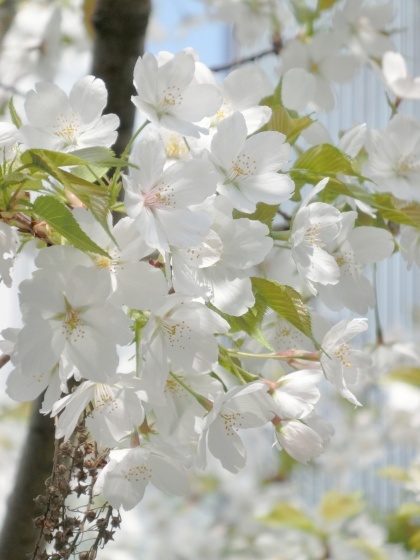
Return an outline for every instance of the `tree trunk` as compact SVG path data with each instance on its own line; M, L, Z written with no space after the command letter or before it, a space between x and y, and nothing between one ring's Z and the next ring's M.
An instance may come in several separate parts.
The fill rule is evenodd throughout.
M33 522L34 517L38 514L34 500L37 496L45 494L45 482L52 472L52 460L54 452L54 423L52 419L39 413L43 398L43 394L34 402L28 430L16 478L13 492L9 498L7 512L0 537L0 560L24 560L27 554L34 550L36 537L39 531L35 529Z
M91 23L95 31L94 53L92 71L95 76L104 80L108 91L108 103L104 113L116 113L120 119L118 140L114 147L117 154L121 154L132 135L135 112L135 108L131 101L131 97L135 92L133 84L133 71L136 60L144 51L145 36L151 9L151 0L97 0ZM45 481L51 474L54 449L54 427L52 419L38 413L42 401L40 397L34 404L26 441L20 462L14 490L9 499L7 514L0 538L0 560L23 560L34 548L37 535L32 520L36 514L34 500L36 496L45 492ZM15 0L6 0L5 5L13 8Z
M92 19L92 23L95 33L94 56L92 70L93 75L104 80L108 91L108 103L104 113L116 113L120 119L119 136L114 148L118 156L122 153L132 135L135 112L135 108L130 98L135 92L133 81L133 72L136 61L144 52L145 35L151 10L151 0L126 0L122 1L110 0L97 0Z
M0 46L15 16L16 12L16 0L4 0L0 4Z

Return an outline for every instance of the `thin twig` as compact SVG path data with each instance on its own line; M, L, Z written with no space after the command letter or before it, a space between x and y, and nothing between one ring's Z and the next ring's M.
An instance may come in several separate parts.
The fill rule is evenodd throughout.
M274 46L269 49L263 51L254 55L228 63L223 65L212 67L209 69L214 72L221 72L229 70L236 67L247 63L254 62L268 55L273 54L278 54L278 49Z

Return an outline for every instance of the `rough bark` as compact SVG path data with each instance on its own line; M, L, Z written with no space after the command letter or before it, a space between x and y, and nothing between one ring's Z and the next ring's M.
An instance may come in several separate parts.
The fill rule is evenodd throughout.
M37 514L34 498L45 493L45 481L52 473L52 461L54 450L54 424L52 419L39 413L43 397L43 395L34 402L28 430L22 453L13 491L8 501L7 513L0 537L0 560L24 560L27 554L33 551L37 534L32 520Z
M9 28L15 16L16 12L16 0L4 0L0 5L0 44L2 43L3 39Z
M117 154L121 154L132 135L135 112L135 108L131 101L131 96L136 93L133 84L133 71L137 58L144 53L145 36L151 9L151 0L97 0L91 23L95 32L94 50L92 74L104 80L108 91L108 102L105 112L118 114L121 122L118 139L114 147Z

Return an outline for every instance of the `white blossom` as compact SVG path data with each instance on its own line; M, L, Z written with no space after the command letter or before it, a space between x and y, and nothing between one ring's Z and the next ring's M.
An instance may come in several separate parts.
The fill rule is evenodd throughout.
M196 428L200 435L198 451L198 466L204 469L207 463L207 448L214 457L219 459L223 467L233 473L237 473L246 464L246 450L237 432L238 429L250 428L263 426L274 417L274 404L267 393L268 386L259 381L242 386L234 387L225 393L220 394L215 400L211 411L202 419L197 419Z
M321 347L323 351L321 358L321 365L326 377L335 387L340 394L356 406L361 404L347 386L356 384L363 376L371 364L371 358L363 351L351 348L348 343L354 337L368 328L367 319L353 319L341 321L329 330L322 340Z
M159 53L156 57L148 52L138 59L134 69L134 84L138 92L137 96L132 96L132 101L145 117L155 124L187 136L199 137L200 133L208 133L207 129L194 124L206 117L215 114L221 105L221 97L216 87L211 84L198 83L195 79L196 61L192 53L185 50L174 55L164 52Z
M122 507L126 511L130 510L142 500L149 481L160 490L177 495L184 495L188 489L188 484L184 468L177 453L168 445L161 445L157 438L148 445L134 447L133 449L117 449L110 452L110 461L100 473L94 487L94 494L101 494L116 509Z
M35 89L28 92L25 102L25 111L30 124L21 127L20 131L24 144L30 148L41 148L59 151L68 152L78 149L96 146L110 147L115 141L117 137L116 129L119 125L119 119L115 114L101 115L107 103L107 91L103 81L92 76L87 76L75 82L68 97L59 87L52 83L42 82L36 84Z
M218 193L229 199L235 209L248 213L255 212L257 202L262 202L273 205L277 205L286 200L292 195L294 188L293 181L286 175L277 173L287 162L289 157L290 147L285 141L285 135L274 131L260 132L247 139L247 130L244 118L240 113L236 113L221 121L211 143L211 152L212 160L218 173Z
M420 201L420 121L409 115L397 114L389 122L385 131L369 130L366 146L368 157L364 170L367 176L375 181L375 188L381 192L390 192L399 199Z
M125 193L125 204L127 213L134 221L143 239L149 247L158 249L162 252L169 251L169 245L180 247L194 246L203 239L209 230L211 219L205 212L191 207L199 204L215 193L216 185L215 177L210 164L203 157L177 162L165 168L166 156L163 142L159 134L154 129L146 129L136 144L130 157L130 162L136 165L129 176L123 175L123 182Z
M382 72L386 83L391 91L400 99L420 99L420 77L412 78L408 73L406 62L403 56L399 52L387 51L382 58Z

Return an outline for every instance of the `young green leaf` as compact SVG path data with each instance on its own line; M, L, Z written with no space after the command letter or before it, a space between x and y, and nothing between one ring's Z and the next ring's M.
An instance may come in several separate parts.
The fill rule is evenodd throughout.
M85 252L91 252L105 256L108 256L106 252L90 239L83 231L68 208L51 195L37 197L33 205L33 211L40 219L46 221L53 229L67 240L73 246Z
M256 207L256 211L251 214L247 214L236 210L233 211L233 219L246 218L252 220L256 220L261 222L265 224L271 230L273 220L276 215L278 210L278 206L269 205L261 202L259 202Z
M310 312L308 307L299 293L289 286L279 284L276 282L257 277L252 277L252 282L254 293L259 295L265 301L266 305L272 309L279 315L288 321L300 331L311 339L318 348L318 345L313 337Z
M267 309L267 305L264 299L254 292L255 298L255 305L247 311L244 315L238 317L229 315L221 312L212 306L209 306L223 317L229 324L233 332L243 331L245 332L270 350L273 350L272 346L266 340L262 332L261 325Z

